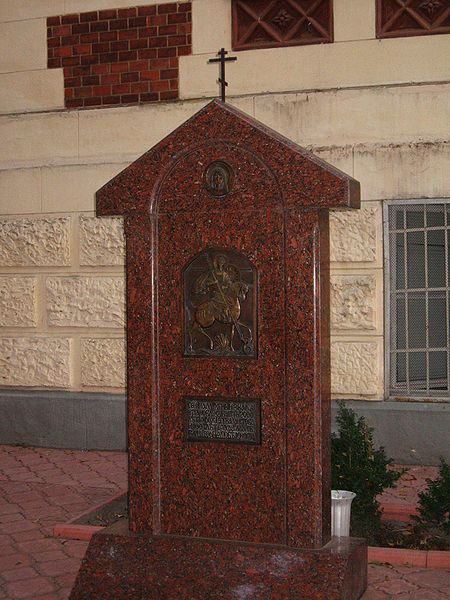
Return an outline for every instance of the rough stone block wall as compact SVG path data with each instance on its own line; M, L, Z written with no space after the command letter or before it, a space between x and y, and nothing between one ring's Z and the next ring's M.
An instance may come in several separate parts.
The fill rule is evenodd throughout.
M124 301L124 241L121 218L96 219L92 214L72 213L65 215L32 215L0 218L0 386L41 387L77 390L123 390L125 385Z
M65 105L69 108L77 108L175 100L179 95L179 57L191 54L191 2L157 4L119 9L110 9L47 17L48 68L63 68L64 80Z

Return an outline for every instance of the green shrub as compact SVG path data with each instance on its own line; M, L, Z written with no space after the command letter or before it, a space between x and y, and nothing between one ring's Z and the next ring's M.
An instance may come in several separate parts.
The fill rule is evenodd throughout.
M388 468L393 461L387 458L383 446L375 450L373 439L373 429L369 427L364 417L358 418L354 411L346 407L343 402L339 402L339 408L337 416L338 434L332 434L332 485L333 489L349 490L357 494L352 504L351 523L351 535L367 538L369 542L374 542L376 535L380 528L381 511L376 497L385 489L393 486L404 471L398 471Z
M434 480L426 479L428 486L426 490L419 493L418 516L412 516L412 523L405 532L405 542L408 547L441 550L447 550L449 547L450 525L450 468L444 459L441 458L438 477Z
M450 535L450 468L447 462L441 457L438 477L434 480L428 479L426 481L428 485L427 489L419 494L419 502L418 504L419 516L415 519L425 525L429 525L441 529L444 535Z

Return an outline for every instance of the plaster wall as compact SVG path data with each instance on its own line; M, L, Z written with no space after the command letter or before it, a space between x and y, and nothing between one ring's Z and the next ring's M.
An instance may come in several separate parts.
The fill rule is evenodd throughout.
M180 69L182 97L181 102L80 111L64 111L62 69L46 70L46 16L80 11L141 5L153 2L100 0L5 0L0 5L0 311L0 386L88 391L122 392L125 386L123 272L124 248L120 219L94 219L94 192L216 95L215 68L207 63L220 46L230 47L230 0L193 0L193 55L182 58ZM239 60L228 68L230 102L361 181L363 206L359 213L336 212L331 216L332 298L332 383L334 397L381 400L384 396L382 205L386 199L448 197L448 68L444 62L448 36L430 36L376 41L373 0L334 0L335 40L333 44L238 52Z

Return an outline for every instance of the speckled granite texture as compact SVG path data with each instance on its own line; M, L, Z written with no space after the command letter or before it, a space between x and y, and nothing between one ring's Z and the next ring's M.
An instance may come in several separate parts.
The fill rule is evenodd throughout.
M116 532L115 534L97 534L91 542L84 559L70 600L203 600L347 600L360 597L367 586L367 548L364 541L356 538L333 538L323 550L299 550L285 547L235 543L170 536L150 536Z
M290 548L322 548L330 539L330 415L328 209L359 207L359 183L244 114L218 101L213 101L97 192L97 215L124 215L127 244L127 293L129 481L130 530L137 533L205 538L285 546L280 556L287 556ZM241 253L257 272L257 357L217 356L185 357L183 329L183 271L195 257L208 248ZM184 441L183 409L185 397L257 398L261 403L261 445ZM222 161L233 174L222 198L210 192L205 184L205 172L212 161ZM151 542L155 561L172 555L165 541ZM314 564L306 554L294 575L306 585L308 569ZM326 570L332 579L341 577L339 550ZM220 550L224 563L237 560L236 543ZM193 562L199 546L183 542ZM270 560L270 553L262 547L253 551ZM104 543L95 540L90 558ZM204 545L200 553L204 562L210 551ZM136 550L140 543L120 541ZM202 578L209 569L198 566Z

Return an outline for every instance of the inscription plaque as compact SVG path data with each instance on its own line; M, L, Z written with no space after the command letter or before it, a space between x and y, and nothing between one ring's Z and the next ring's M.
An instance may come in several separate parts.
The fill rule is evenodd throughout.
M189 397L184 399L185 441L214 441L247 444L259 444L261 439L260 430L260 401L256 399L237 399L199 398Z

